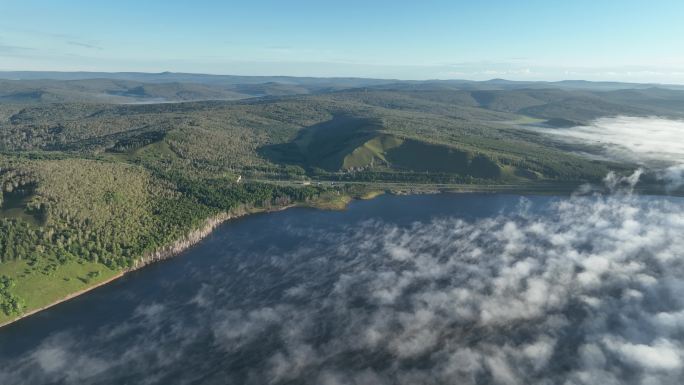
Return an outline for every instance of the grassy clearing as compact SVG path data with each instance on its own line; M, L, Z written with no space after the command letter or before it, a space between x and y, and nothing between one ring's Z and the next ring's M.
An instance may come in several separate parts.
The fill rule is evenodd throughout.
M323 195L316 199L308 202L305 205L309 207L326 210L344 210L351 201L352 197L348 195L340 193L335 193L331 192Z
M348 155L344 157L342 169L350 169L360 167L365 167L379 165L385 165L389 166L390 162L386 158L387 152L394 148L401 146L405 140L392 135L379 135L366 142L361 146L356 148Z
M44 307L69 295L96 285L113 277L120 272L108 268L102 264L84 261L70 261L63 265L59 265L55 270L43 271L46 266L38 265L30 266L24 259L0 263L0 276L5 275L16 280L16 286L12 289L13 293L25 300L25 312ZM8 316L0 312L0 324L15 319L16 315Z
M37 217L26 210L27 203L32 199L31 194L20 198L10 199L4 198L0 207L0 218L15 219L22 220L33 226L40 226L42 223ZM6 196L9 194L3 194Z
M133 162L137 161L146 162L157 162L177 159L177 155L173 151L166 140L161 140L156 142L149 144L139 148L124 152L107 152L100 154L99 158L105 160L124 162Z
M368 200L373 199L386 193L385 192L384 190L370 190L358 196L358 199L364 200Z

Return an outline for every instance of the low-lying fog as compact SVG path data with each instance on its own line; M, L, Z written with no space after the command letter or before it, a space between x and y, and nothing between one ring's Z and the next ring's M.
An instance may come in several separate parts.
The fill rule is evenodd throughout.
M601 149L600 156L612 160L637 164L657 171L660 177L674 188L678 188L684 185L684 121L653 117L630 117L621 116L615 117L598 119L586 126L579 126L568 128L536 128L536 130L571 143L582 144L596 146Z
M659 118L633 117L614 117L597 119L591 125L568 128L545 129L546 133L560 137L570 141L600 146L604 149L606 155L616 160L627 161L645 164L651 162L684 163L684 121Z

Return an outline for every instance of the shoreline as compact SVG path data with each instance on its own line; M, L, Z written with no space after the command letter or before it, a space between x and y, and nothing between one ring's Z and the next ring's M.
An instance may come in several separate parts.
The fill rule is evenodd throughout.
M172 258L185 251L201 241L209 235L219 226L228 221L254 214L276 212L295 207L309 207L326 210L336 210L343 209L354 200L368 200L384 194L399 195L415 195L449 193L453 194L482 193L512 193L525 194L524 190L520 191L492 190L475 188L466 190L442 189L428 189L430 190L414 189L389 191L385 190L378 194L377 191L369 196L349 196L349 200L344 203L344 207L323 207L303 202L296 202L281 206L266 208L239 209L234 212L225 212L206 219L203 226L191 231L181 238L140 258L133 267L120 271L114 276L88 287L79 290L39 308L33 309L13 319L0 324L0 328L4 327L74 298L112 282L131 272L141 269L146 266ZM558 191L547 191L541 193L555 195L564 195L571 191L562 189Z
M254 214L276 212L285 210L290 208L302 206L300 202L286 205L273 207L265 209L260 208L256 209L242 209L235 213L225 212L206 219L203 225L170 244L141 257L133 267L118 272L113 276L105 280L71 293L48 304L39 308L35 308L20 315L13 319L0 324L0 328L4 327L82 295L121 278L130 273L141 269L149 265L168 259L172 258L189 249L201 241L209 235L219 226L228 221Z
M120 271L114 276L93 285L69 294L66 296L42 307L34 309L23 314L14 319L1 324L0 323L0 328L4 327L28 317L48 309L59 304L79 296L97 288L103 286L112 282L124 276L127 271Z
M133 267L121 271L106 280L72 293L49 304L29 311L13 319L0 324L0 328L4 327L47 309L74 298L119 279L129 273L143 268L146 266L172 258L194 246L208 236L219 226L228 221L255 214L277 212L296 207L309 207L326 210L336 210L343 209L354 200L368 200L387 193L394 195L415 195L449 193L453 194L482 193L495 193L554 195L564 195L571 194L575 189L562 188L558 190L536 191L523 189L519 191L493 190L474 188L470 190L440 189L428 190L388 191L376 192L368 196L349 196L349 200L344 203L344 207L323 207L310 204L306 202L296 202L285 205L266 208L239 209L234 212L225 212L206 219L203 226L191 231L181 238L140 258Z

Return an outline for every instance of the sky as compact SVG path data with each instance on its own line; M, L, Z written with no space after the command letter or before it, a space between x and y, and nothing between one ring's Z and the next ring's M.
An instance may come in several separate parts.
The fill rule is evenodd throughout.
M326 1L294 0L209 1L167 1L0 0L0 70L18 70L184 72L249 75L342 76L408 79L475 79L551 80L572 79L673 83L684 84L684 22L684 2L677 0L642 1L638 0L543 1L529 0L439 1L368 0Z

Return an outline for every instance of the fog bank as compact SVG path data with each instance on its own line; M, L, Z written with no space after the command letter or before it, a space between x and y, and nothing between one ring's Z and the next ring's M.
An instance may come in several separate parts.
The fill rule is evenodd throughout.
M684 121L659 118L655 117L626 117L599 118L589 125L569 128L540 129L546 133L570 142L595 145L603 149L603 155L614 160L632 162L644 165L650 165L677 164L684 163Z

